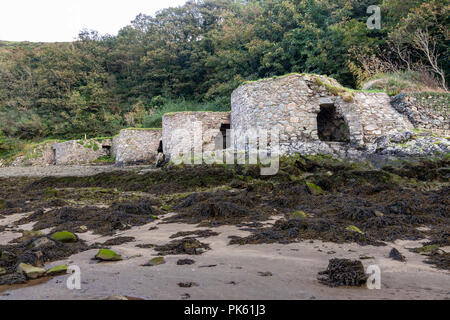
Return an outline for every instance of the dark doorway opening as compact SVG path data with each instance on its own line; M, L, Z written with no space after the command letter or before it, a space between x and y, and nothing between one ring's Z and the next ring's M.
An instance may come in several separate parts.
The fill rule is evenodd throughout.
M317 117L318 131L320 141L350 143L350 133L349 128L343 116L338 113L335 106L330 104L331 105L324 105L320 107L320 111Z
M157 152L159 153L163 153L163 144L161 140L159 143L159 144Z
M227 149L227 130L229 130L231 129L231 125L229 124L221 124L220 131L222 135L223 141L222 145L222 149Z
M110 155L111 153L111 146L107 145L103 145L102 148L102 150L106 153L104 154Z

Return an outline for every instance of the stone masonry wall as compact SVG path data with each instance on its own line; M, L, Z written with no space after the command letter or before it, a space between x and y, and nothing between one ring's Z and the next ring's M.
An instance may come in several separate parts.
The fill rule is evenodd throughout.
M287 152L297 148L306 153L314 153L330 149L330 143L321 142L318 135L317 117L322 107L334 106L339 116L343 117L348 126L350 146L358 147L375 142L376 138L400 130L405 130L412 127L408 120L391 107L389 97L383 93L365 93L364 92L337 94L345 90L333 79L322 76L294 74L278 78L262 80L245 84L234 91L231 98L232 106L231 121L233 129L239 130L260 129L269 130L273 128L280 131L280 146ZM238 149L243 149L243 145L237 145ZM334 148L337 143L332 143Z
M163 116L162 124L163 132L162 137L164 153L170 160L170 156L176 154L183 154L189 149L194 152L194 146L193 141L194 137L200 137L203 143L195 148L195 152L212 151L216 150L216 137L221 134L220 128L222 124L230 124L230 112L178 112L169 114ZM199 135L202 130L202 136Z
M115 157L116 165L137 164L154 164L157 158L159 145L162 138L162 129L123 129L118 135L113 138L112 149L112 155Z
M446 136L450 136L450 94L446 93L403 93L396 96L391 99L392 106L399 112L407 117L416 128L431 131L440 135Z
M103 156L109 156L112 143L112 139L99 140L91 139L86 140L74 140L55 144L53 148L55 152L55 165L68 165L92 163L99 158Z
M53 147L56 141L48 141L37 145L27 150L25 154L16 158L11 165L14 166L40 166L51 165L55 164L55 157Z

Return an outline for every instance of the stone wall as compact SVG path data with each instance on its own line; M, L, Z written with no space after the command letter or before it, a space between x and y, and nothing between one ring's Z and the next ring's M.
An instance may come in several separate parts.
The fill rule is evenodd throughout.
M112 149L112 154L115 158L116 165L137 164L154 164L158 155L158 151L162 137L162 129L123 129L118 135L113 138Z
M378 137L393 133L399 130L406 130L413 127L408 120L391 107L389 97L383 93L348 92L333 79L322 76L294 74L273 79L266 79L245 84L234 91L231 98L232 106L231 121L233 129L245 131L252 129L269 130L273 128L280 131L280 144L283 152L299 150L305 153L319 153L334 148L341 148L335 141L320 141L318 129L318 115L326 108L334 108L335 117L344 119L348 133L347 139L351 147L360 147L374 142ZM245 148L237 143L237 149ZM348 150L348 145L342 147Z
M223 148L217 145L217 138L221 133L221 126L230 124L230 112L178 112L164 115L162 122L162 138L164 153L168 159L175 154L185 154L188 149L192 152L212 151ZM198 137L195 141L200 141L200 145L194 146L194 139Z
M450 121L449 117L450 111L450 94L446 93L428 93L403 93L396 96L391 99L392 106L399 112L407 117L411 122L415 128L419 129L428 130L441 135L450 136Z
M74 140L61 143L58 143L53 146L55 155L55 165L70 165L92 163L96 160L101 157L109 156L111 151L112 143L111 139L100 140L92 139L85 140Z
M26 151L24 155L19 156L12 162L11 166L40 166L51 165L55 164L55 156L53 147L57 141L47 141L31 147Z

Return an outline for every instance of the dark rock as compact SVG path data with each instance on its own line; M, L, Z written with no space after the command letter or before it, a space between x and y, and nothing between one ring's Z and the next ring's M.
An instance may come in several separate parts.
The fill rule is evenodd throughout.
M191 265L195 263L195 261L191 259L181 259L177 261L177 265Z
M405 256L404 256L395 248L393 248L390 252L389 257L393 259L401 262L405 262L406 260Z

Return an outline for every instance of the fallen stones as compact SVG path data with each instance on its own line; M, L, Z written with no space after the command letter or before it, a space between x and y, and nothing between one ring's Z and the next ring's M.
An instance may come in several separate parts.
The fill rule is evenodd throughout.
M113 251L109 249L100 249L96 255L95 258L96 260L107 261L118 261L123 260L122 256Z
M395 248L393 248L390 252L389 257L394 260L402 262L406 262L406 258Z
M43 268L35 267L31 265L23 263L20 263L17 267L17 272L20 273L24 274L29 279L36 279L42 276L46 273L46 270Z
M344 286L360 286L366 283L368 277L365 272L362 262L358 260L340 259L331 259L327 268L327 270L318 273L319 275L318 279L321 283L331 287Z
M56 232L51 235L51 237L53 240L65 243L70 243L77 242L77 238L73 233L66 231L59 231L61 232Z
M164 258L165 257L154 257L145 264L141 266L154 266L159 265L167 263L166 262Z

